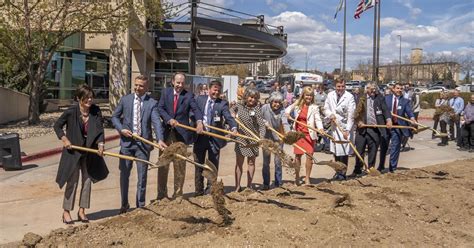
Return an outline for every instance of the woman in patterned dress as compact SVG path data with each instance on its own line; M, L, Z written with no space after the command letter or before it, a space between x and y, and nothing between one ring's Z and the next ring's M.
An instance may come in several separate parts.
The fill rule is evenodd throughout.
M297 121L307 124L308 126L322 130L323 126L320 115L319 107L314 102L314 92L311 87L304 87L304 88L300 97L296 102L288 107L284 112L289 116L294 115ZM295 122L293 125L293 130L305 133L305 138L300 139L296 144L305 150L303 151L295 147L294 150L297 165L301 166L301 159L303 154L307 153L305 164L306 174L305 181L305 185L310 185L310 178L312 167L312 157L314 144L317 139L317 133L314 131L306 127ZM299 185L299 167L296 171L296 176L295 183Z
M251 88L247 88L244 93L242 103L238 103L234 106L233 111L236 117L249 129L260 137L264 137L265 133L265 126L259 102L260 94L256 89ZM243 171L243 165L245 157L247 157L248 168L247 175L248 179L247 184L247 188L252 188L252 182L255 170L255 162L256 158L259 154L259 149L258 145L249 147L245 147L237 142L235 145L236 159L235 176L236 186L235 191L240 191L240 184ZM257 144L257 142L237 137L235 138L247 145L253 144ZM239 125L238 132L251 137L253 135Z

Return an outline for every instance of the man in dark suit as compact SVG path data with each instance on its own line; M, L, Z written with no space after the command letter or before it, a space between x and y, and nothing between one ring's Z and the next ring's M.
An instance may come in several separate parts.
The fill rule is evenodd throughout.
M112 116L112 122L114 126L119 132L121 136L120 144L121 148L120 153L126 155L132 156L149 161L150 153L153 147L143 143L132 138L132 134L135 133L148 140L152 140L152 134L151 125L153 125L157 140L162 148L166 147L163 138L163 131L160 117L158 111L158 102L146 94L148 90L148 80L146 76L140 75L135 78L134 85L134 93L122 97ZM128 197L129 181L130 172L132 168L132 161L120 159L120 163L119 167L120 171L121 207L120 213L125 213L129 207ZM148 165L141 162L136 162L138 178L137 184L136 203L136 207L144 207L145 201Z
M400 83L396 83L393 87L392 94L385 96L386 105L391 112L403 117L409 118L412 121L409 123L394 116L391 117L393 125L401 125L405 126L414 125L415 121L414 115L409 100L403 97L402 92L403 87ZM381 172L385 167L385 157L387 153L389 142L390 144L390 154L389 171L393 172L397 169L400 152L401 145L401 141L403 136L408 137L411 135L408 129L390 128L390 134L389 139L382 139L381 145L380 156L380 163L378 169Z
M356 109L362 109L362 111L356 113L355 120L358 126L355 139L355 145L358 152L359 152L363 158L367 146L368 150L368 167L370 168L375 166L377 150L379 148L381 137L388 137L387 129L381 128L361 127L365 124L370 125L386 125L390 128L392 126L391 115L383 96L379 94L375 83L371 82L366 85L365 93L366 94L360 98ZM356 176L362 173L362 162L360 159L356 159L355 169L351 176Z
M212 81L209 86L209 96L198 96L196 100L198 108L203 114L203 120L204 124L221 128L224 128L224 123L228 124L233 132L237 132L237 125L229 110L228 102L219 98L222 86L219 81ZM198 135L197 139L194 145L193 151L196 156L197 163L205 163L206 151L209 159L218 169L219 167L219 161L220 149L226 145L226 141L221 139L204 135ZM195 173L195 192L196 196L202 195L205 193L209 193L210 183L208 180L206 189L204 192L204 179L202 175L203 169L196 166ZM206 131L222 135L226 134L210 129Z
M173 87L170 87L163 90L158 106L159 113L165 123L164 138L166 144L168 145L175 142L182 142L188 145L192 144L194 141L194 136L192 131L175 126L179 123L189 126L190 112L192 111L197 122L197 133L201 133L203 129L202 118L203 117L202 113L197 106L193 93L185 90L185 75L182 73L176 73L173 77L172 81ZM178 161L173 162L174 170L174 191L173 198L180 197L182 196L185 176L185 161ZM157 199L160 200L167 196L167 185L169 166L165 166L158 169L158 194Z

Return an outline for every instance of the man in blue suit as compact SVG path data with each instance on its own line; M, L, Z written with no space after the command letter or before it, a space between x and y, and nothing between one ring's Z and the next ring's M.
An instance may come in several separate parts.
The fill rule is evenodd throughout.
M134 85L134 93L122 97L112 116L112 122L114 126L121 135L120 143L121 147L120 153L126 155L132 156L149 161L150 153L153 147L131 138L133 133L137 134L148 140L152 140L152 132L151 125L153 125L157 140L162 148L166 147L163 138L163 131L160 117L158 111L158 102L146 94L148 90L148 80L146 76L140 75L135 78ZM128 197L129 181L130 172L132 168L132 161L120 159L119 167L120 171L121 207L120 213L125 213L129 207ZM145 203L147 176L147 164L140 162L136 162L138 175L136 199L136 207L144 207Z
M400 83L396 83L393 87L392 94L385 96L386 105L391 112L403 117L411 119L411 124L394 116L391 117L393 125L398 125L409 126L410 124L414 125L415 121L414 114L411 107L409 100L403 97L402 92L402 86ZM389 171L393 172L397 169L401 146L402 136L409 137L410 133L408 129L391 128L389 138L382 137L381 142L380 159L380 163L378 169L381 172L385 167L385 157L387 153L389 142L390 144L390 152Z
M189 126L190 112L193 111L197 124L197 133L201 133L203 129L203 125L202 122L203 116L196 103L193 93L185 90L185 75L182 73L176 73L173 77L172 81L173 87L171 87L164 89L158 104L158 111L165 124L164 137L165 143L168 145L175 142L182 142L188 145L192 144L194 141L194 135L191 131L176 126L177 123L183 124ZM182 196L185 176L185 161L173 162L174 170L174 189L173 198L180 197ZM157 199L160 200L167 196L167 185L169 166L165 166L158 169L158 195Z
M203 120L204 124L221 128L224 129L224 123L228 124L233 132L237 132L237 125L229 110L228 102L219 98L222 86L219 81L212 81L209 86L209 96L198 96L196 100L198 107L203 114ZM226 145L226 141L221 139L216 138L205 135L198 135L197 140L194 145L193 151L196 156L196 162L201 163L205 163L206 151L209 159L218 169L219 167L219 161L220 149ZM206 189L204 192L204 179L202 175L203 169L196 166L195 171L195 196L203 195L205 192L209 193L210 183L208 180ZM222 135L226 134L210 129L206 131Z

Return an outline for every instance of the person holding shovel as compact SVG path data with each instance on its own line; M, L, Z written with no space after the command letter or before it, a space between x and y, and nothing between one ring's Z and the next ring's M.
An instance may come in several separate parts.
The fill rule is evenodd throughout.
M177 126L179 124L189 126L190 114L192 112L197 123L196 131L199 135L203 130L203 115L201 111L198 107L193 93L185 90L186 78L185 73L174 73L172 80L172 87L164 89L158 104L158 111L165 124L164 133L164 139L167 145L177 142L182 142L187 145L191 144L195 141L194 132ZM174 189L173 198L181 198L183 194L183 190L186 168L186 162L182 160L173 162L174 170ZM158 192L157 201L167 197L167 186L169 166L166 166L158 168Z
M345 90L346 88L345 81L340 79L336 79L335 84L336 90L329 93L325 101L324 108L324 114L331 122L331 133L335 141L351 141L354 135L353 128L354 123L355 101L353 95ZM337 144L332 139L330 145L330 150L334 155L335 161L341 162L348 166L348 156L353 153L351 146L348 143L344 144Z
M283 106L284 102L284 96L278 92L273 92L268 99L268 103L262 106L262 113L264 120L266 126L273 129L278 131L282 134L289 131L289 127L287 119L284 110ZM263 148L263 166L262 170L263 182L263 189L266 190L270 188L270 165L271 153ZM274 186L279 187L283 184L282 179L282 163L279 157L274 155L274 162L275 168L274 173ZM269 140L276 141L280 141L280 137L275 133L271 130L267 128L264 138ZM283 144L281 144L279 148L283 149Z
M370 127L370 125L386 125L388 129L392 127L391 115L384 98L381 94L379 94L375 83L369 82L365 88L365 94L360 98L356 108L355 119L355 123L357 123L357 127L355 139L355 145L358 152L364 158L366 147L368 148L368 167L371 168L375 166L377 151L380 144L381 137L387 137L388 133L386 128L376 127ZM357 157L354 172L349 176L354 177L362 174L362 162Z
M296 121L294 122L293 127L295 131L304 133L305 137L299 140L296 144L299 147L303 148L304 150L295 147L294 151L297 165L295 183L299 186L299 171L303 154L307 154L305 157L305 168L306 170L305 185L309 185L313 161L312 157L310 157L314 152L314 144L317 139L317 132L307 127L307 126L321 130L323 130L323 126L320 115L319 107L314 102L314 90L310 87L304 87L298 100L293 104L287 107L285 110L286 115L290 117L295 116ZM296 122L297 121L306 125L302 125Z
M105 179L109 173L102 155L104 150L104 132L102 116L100 108L93 103L94 93L92 89L86 85L77 87L75 99L79 102L74 104L65 111L54 124L54 130L57 136L63 143L64 148L61 155L56 180L60 188L66 186L64 195L62 221L66 224L72 224L74 223L70 214L74 207L75 198L77 187L79 183L79 173L83 177L81 178L82 184L80 192L79 209L77 216L79 221L87 223L88 219L85 213L85 209L90 207L91 183ZM98 154L86 153L71 149L72 145L91 148L99 150ZM62 129L66 125L66 134Z
M220 128L223 128L225 123L228 124L233 132L237 132L237 125L230 112L228 102L219 98L221 92L222 84L218 81L212 81L209 85L208 95L204 96L198 96L196 99L197 106L203 114L203 122L207 125ZM218 170L219 164L220 150L228 143L224 140L206 135L198 135L193 147L193 151L196 156L196 162L203 164L205 162L206 152L208 160L213 163ZM208 179L206 189L204 189L204 184L203 169L199 167L195 167L195 195L200 196L209 193L211 184L211 183ZM224 134L213 129L205 128L209 132L222 135ZM194 114L191 118L194 119Z
M392 124L395 125L409 126L410 124L414 125L415 119L410 102L409 100L403 97L402 89L403 87L400 83L396 83L393 87L392 94L385 96L385 101L388 108L392 114ZM387 153L388 149L388 145L390 142L390 154L389 171L393 172L397 169L401 146L402 136L409 137L410 133L408 129L392 128L390 131L389 139L382 139L380 151L380 158L378 170L381 171L385 168L385 157ZM398 116L406 117L411 120L410 123L397 117Z
M232 110L234 116L246 127L244 127L239 124L238 129L239 133L249 136L256 135L260 138L264 136L266 130L264 121L262 115L261 108L259 104L260 94L255 88L247 88L244 94L242 103L237 103ZM236 186L235 191L239 192L241 189L240 183L243 172L243 164L246 157L247 159L248 168L247 177L247 187L252 190L252 183L255 170L255 162L256 158L259 154L259 148L257 142L237 137L236 139L241 142L248 145L257 145L253 147L247 147L239 143L235 144L236 161L235 172L235 178Z
M121 98L112 116L112 122L115 128L120 133L120 154L136 157L145 160L149 160L150 151L154 148L150 145L142 142L133 138L131 134L136 134L148 140L152 140L152 131L151 126L153 125L157 141L162 148L166 147L163 137L163 131L160 117L158 113L158 102L146 94L148 87L148 77L140 75L135 78L133 88L134 92ZM120 159L119 167L120 171L120 181L121 203L120 214L125 213L130 208L128 196L130 173L133 165L133 161ZM148 164L136 161L138 181L137 179L136 208L144 207L145 204Z

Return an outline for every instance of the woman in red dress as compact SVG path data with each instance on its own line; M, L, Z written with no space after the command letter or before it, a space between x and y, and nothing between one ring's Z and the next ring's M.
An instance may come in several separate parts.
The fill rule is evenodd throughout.
M295 116L296 120L305 124L313 128L316 128L322 130L323 126L320 115L319 107L314 104L314 91L309 87L305 87L299 99L285 110L286 114L291 116ZM314 144L317 139L317 133L314 131L306 127L295 122L293 125L294 130L304 133L305 137L300 140L295 144L305 150L303 151L295 146L294 151L297 164L301 167L301 159L303 154L307 154L305 162L306 175L305 180L306 185L310 185L310 178L312 167L312 157ZM295 184L299 184L299 166L296 172Z

